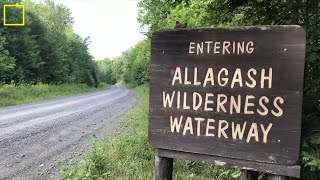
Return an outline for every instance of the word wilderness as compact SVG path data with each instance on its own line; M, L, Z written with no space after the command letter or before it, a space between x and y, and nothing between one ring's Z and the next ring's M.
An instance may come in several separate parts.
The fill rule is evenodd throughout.
M301 112L305 47L305 32L298 26L266 26L266 27L195 29L164 30L154 33L152 37L151 59L149 141L155 148L216 156L277 164L294 164L298 158L300 142Z

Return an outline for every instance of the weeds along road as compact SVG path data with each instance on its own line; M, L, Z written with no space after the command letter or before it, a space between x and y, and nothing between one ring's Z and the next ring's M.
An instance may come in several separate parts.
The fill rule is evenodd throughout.
M87 148L92 140L96 137L102 137L113 128L117 128L117 124L114 120L120 115L130 108L134 106L137 101L137 94L125 87L111 86L103 91L42 102L4 108L0 108L0 179L21 179L25 180L44 179L60 179L59 171L62 166L79 160L82 150Z

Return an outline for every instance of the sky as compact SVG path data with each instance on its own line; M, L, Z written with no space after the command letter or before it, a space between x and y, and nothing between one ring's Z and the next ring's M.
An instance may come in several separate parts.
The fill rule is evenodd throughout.
M84 38L90 36L92 42L89 47L89 50L94 59L99 60L107 57L109 58L113 58L121 55L121 53L137 43L138 41L142 40L144 36L139 31L139 23L137 22L138 14L138 9L137 5L140 0L53 0L57 3L66 5L70 10L74 19L74 29L77 34Z

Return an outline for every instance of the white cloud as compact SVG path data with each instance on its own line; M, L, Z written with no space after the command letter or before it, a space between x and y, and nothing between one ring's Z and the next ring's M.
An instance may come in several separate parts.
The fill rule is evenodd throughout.
M55 0L56 3L60 3L66 5L70 10L75 21L74 28L75 32L83 38L89 36L91 37L92 43L89 47L91 53L95 59L101 59L106 57L113 58L119 56L124 51L135 44L144 37L139 32L139 25L137 21L138 15L138 8L137 6L138 0Z

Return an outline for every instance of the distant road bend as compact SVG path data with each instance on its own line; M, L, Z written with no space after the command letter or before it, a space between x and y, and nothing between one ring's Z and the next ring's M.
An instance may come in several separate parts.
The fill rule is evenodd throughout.
M98 92L35 103L23 105L0 108L0 179L22 179L26 180L43 179L59 179L59 170L63 165L78 161L83 149L87 148L91 140L96 137L101 137L118 124L114 120L120 115L130 108L134 106L137 100L137 94L125 87L111 86L105 90Z

